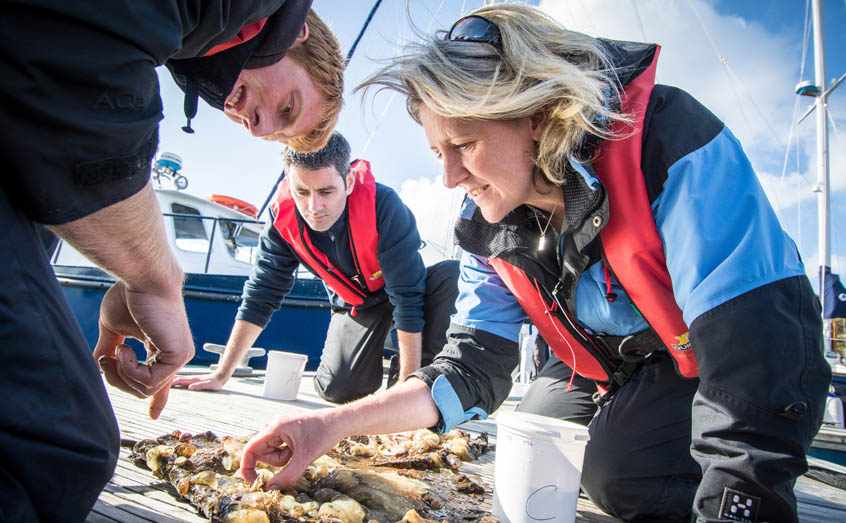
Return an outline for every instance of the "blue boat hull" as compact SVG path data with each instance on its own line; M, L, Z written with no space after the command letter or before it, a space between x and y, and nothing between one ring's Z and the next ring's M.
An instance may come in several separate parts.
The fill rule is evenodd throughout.
M330 304L321 280L299 279L279 310L273 316L270 322L256 341L254 346L308 355L307 371L317 369L330 317ZM226 344L235 318L246 276L188 274L184 288L186 310L195 343L195 356L189 364L206 366L218 362L218 356L201 349L204 343ZM91 347L95 345L99 334L98 323L100 305L105 292L116 280L97 268L54 266L54 270L85 337ZM142 361L146 356L142 344L136 340L126 340ZM250 359L250 367L265 368L267 357Z

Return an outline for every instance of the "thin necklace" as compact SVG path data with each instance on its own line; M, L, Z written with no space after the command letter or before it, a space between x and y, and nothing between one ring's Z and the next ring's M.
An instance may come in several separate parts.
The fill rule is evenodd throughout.
M550 214L546 225L542 228L538 216L538 212L536 211L533 213L537 223L541 235L539 239L538 244L537 250L540 251L544 249L545 245L546 236L545 235L550 225L554 213L557 208L557 203Z

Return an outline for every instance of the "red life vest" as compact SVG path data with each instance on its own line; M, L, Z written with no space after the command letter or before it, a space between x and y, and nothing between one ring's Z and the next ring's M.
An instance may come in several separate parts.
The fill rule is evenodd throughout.
M360 159L352 165L351 170L355 176L354 188L347 198L347 223L350 241L350 247L356 267L357 274L349 278L343 274L331 263L326 255L315 248L309 237L307 227L297 211L289 186L287 178L280 181L272 208L275 215L274 226L283 238L294 250L300 259L348 304L355 306L362 304L369 293L384 287L384 280L377 258L378 231L376 225L375 196L376 191L375 180L370 170L369 162Z
M597 158L592 164L597 175L607 189L610 210L608 222L599 233L607 263L639 311L669 349L679 374L685 377L697 377L698 369L689 340L689 329L675 300L660 237L655 224L641 167L642 133L645 113L654 84L659 47L647 69L627 84L621 94L621 111L631 114L634 120L634 131L627 139L603 141ZM502 260L491 258L490 263L517 300L557 356L582 376L604 382L610 379L614 367L607 359L600 356L604 351L571 317L567 311L560 310L555 303L547 304L537 284L522 270ZM612 131L631 132L631 128L620 125L612 126ZM565 328L563 321L571 328Z

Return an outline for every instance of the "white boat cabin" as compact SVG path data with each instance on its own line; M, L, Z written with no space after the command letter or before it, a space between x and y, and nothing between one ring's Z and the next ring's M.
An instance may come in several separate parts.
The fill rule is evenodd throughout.
M251 216L224 205L193 195L175 190L155 189L164 220L164 225L169 245L186 273L237 275L249 275L263 226ZM69 245L63 242L53 259L53 265L82 266L94 266L94 264ZM210 196L221 201L227 201L226 197ZM227 199L234 202L239 200Z

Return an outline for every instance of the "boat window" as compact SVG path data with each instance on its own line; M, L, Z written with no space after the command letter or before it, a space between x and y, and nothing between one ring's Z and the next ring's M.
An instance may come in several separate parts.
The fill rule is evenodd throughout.
M219 223L225 240L225 244L230 255L237 260L247 263L252 263L258 250L259 234L242 226L242 223L221 219Z
M197 209L173 202L171 205L172 213L184 216L174 216L173 218L176 246L180 249L185 251L207 253L209 248L209 242L200 212Z

